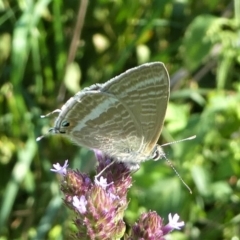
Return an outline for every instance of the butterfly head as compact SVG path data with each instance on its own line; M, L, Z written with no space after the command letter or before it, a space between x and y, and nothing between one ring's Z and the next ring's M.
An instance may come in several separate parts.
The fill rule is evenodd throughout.
M63 119L65 120L60 120L60 121L57 119L54 125L54 127L49 129L49 134L66 134L69 130L70 125L71 127L70 121Z
M37 138L36 140L39 141L43 138L48 135L63 134L68 134L70 130L71 124L72 126L71 121L70 121L66 119L61 116L62 110L58 109L57 109L52 112L46 115L42 115L41 118L44 118L49 116L55 113L59 113L59 115L56 120L54 126L55 127L50 128L47 134L44 135Z

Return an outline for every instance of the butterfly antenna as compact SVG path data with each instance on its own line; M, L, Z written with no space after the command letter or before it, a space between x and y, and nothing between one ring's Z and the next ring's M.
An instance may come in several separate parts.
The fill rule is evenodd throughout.
M55 113L60 113L61 111L61 109L57 109L45 115L42 115L39 117L44 118L49 117L51 115ZM45 137L46 137L47 133L46 135L43 135L36 138L36 141L40 141L41 140Z
M173 170L182 183L183 183L188 190L189 190L190 194L192 194L192 190L191 189L182 178L175 168L170 160L164 155L163 156L169 165Z
M193 136L179 140L171 142L161 145L161 147L164 146L166 146L174 144L185 141L192 140L196 138L196 135L193 135Z
M36 141L39 141L45 137L45 135L43 135L38 137L37 136Z
M49 117L51 115L55 113L60 113L61 111L61 109L57 109L45 115L42 115L39 117L44 118Z

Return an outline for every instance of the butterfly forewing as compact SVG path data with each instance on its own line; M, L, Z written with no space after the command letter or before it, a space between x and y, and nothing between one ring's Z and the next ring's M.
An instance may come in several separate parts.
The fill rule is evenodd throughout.
M112 95L97 90L91 91L81 92L75 95L74 98L75 103L67 113L61 120L61 122L68 122L69 126L60 128L62 132L66 131L66 135L79 145L87 147L91 149L99 149L111 156L121 158L129 154L130 150L137 151L141 145L141 131L138 131L138 128L131 115L122 103L117 98Z

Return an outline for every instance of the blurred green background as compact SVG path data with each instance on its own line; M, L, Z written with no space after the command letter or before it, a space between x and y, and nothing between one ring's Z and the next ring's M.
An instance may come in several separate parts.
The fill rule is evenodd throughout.
M140 170L134 174L133 185L129 194L130 202L125 221L132 225L141 213L150 210L155 210L167 221L168 213L178 213L186 225L182 232L173 232L171 239L240 239L240 70L240 0L231 1L227 0L200 1L188 0L162 0L116 1L102 0L83 1L40 0L0 1L0 202L0 239L67 239L72 222L70 214L62 204L57 176L49 171L52 164L58 162L63 164L65 159L69 159L71 168L80 169L87 172L93 172L93 156L91 152L74 145L67 140L57 136L48 137L39 142L34 139L46 132L53 125L55 116L43 119L39 116L60 107L75 93L81 89L95 83L101 83L130 68L146 62L161 61L165 63L171 77L171 95L163 132L159 144L173 141L197 134L197 139L164 147L166 154L184 180L193 191L192 196L164 159L157 162L149 161L142 164Z

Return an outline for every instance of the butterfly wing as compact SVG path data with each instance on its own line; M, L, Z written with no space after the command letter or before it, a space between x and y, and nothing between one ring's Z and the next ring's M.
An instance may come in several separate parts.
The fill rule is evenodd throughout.
M63 133L79 145L92 149L98 149L113 157L117 157L123 161L128 157L130 151L137 151L141 145L141 130L139 131L139 127L132 117L132 115L126 107L113 95L106 93L100 91L102 90L94 90L94 85L93 87L78 93L65 104L55 123L54 129L58 129L58 133Z
M145 64L135 68L131 69L101 85L94 85L78 93L67 102L63 107L55 123L54 129L55 133L63 133L79 145L94 149L98 149L114 157L121 159L121 161L130 161L130 158L144 158L137 160L140 162L151 156L154 147L160 135L166 111L169 95L169 79L167 71L162 63L157 62L155 63Z
M101 91L110 93L118 98L132 114L136 123L138 130L142 135L143 142L141 151L143 155L150 157L153 149L160 136L164 120L169 98L169 78L168 73L163 63L157 62L145 64L129 70L104 84Z

